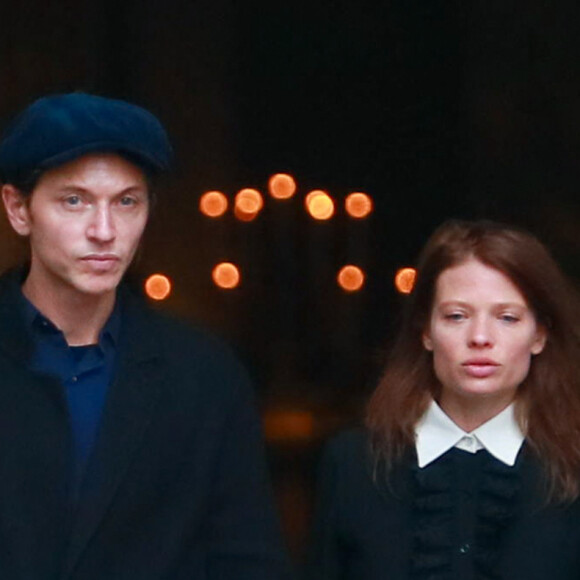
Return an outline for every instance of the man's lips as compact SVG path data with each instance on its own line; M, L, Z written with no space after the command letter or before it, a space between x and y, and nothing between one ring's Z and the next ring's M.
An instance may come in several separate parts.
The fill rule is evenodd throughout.
M115 254L106 253L108 254L90 254L82 257L81 260L84 263L88 265L92 268L99 271L107 271L115 267L119 261L119 257Z
M477 378L485 378L494 374L501 365L492 359L480 358L475 359L470 359L463 362L462 365L468 375Z

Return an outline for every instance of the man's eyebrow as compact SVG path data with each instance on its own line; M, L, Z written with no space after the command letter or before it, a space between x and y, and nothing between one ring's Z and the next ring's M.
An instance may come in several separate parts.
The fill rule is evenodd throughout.
M120 191L119 193L125 193L133 191L147 191L147 186L145 185L132 185Z
M80 186L64 186L60 188L59 187L57 191L62 192L81 192L88 191L84 188Z

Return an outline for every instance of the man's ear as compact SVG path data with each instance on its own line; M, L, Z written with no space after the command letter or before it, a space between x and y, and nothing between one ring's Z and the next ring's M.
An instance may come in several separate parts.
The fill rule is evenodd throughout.
M16 188L10 184L6 184L2 186L2 198L5 210L9 221L15 231L22 236L26 236L30 234L30 216L27 198Z

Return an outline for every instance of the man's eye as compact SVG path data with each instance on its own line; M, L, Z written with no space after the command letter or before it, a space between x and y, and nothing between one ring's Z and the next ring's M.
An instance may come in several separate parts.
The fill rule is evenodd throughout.
M81 201L81 200L80 196L76 195L73 195L66 197L64 201L66 205L74 207L80 205Z
M123 196L120 200L120 204L123 206L129 206L137 204L135 198L128 196Z

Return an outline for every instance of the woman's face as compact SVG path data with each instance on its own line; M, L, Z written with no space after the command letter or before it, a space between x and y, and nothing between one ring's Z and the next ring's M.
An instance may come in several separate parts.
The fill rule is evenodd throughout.
M535 317L522 294L505 274L473 258L441 272L436 284L435 295L428 327L423 334L423 346L433 353L434 371L442 386L440 403L444 409L446 404L482 400L498 407L498 412L513 400L518 387L528 374L532 355L539 354L543 349L546 338L545 330L537 324Z

